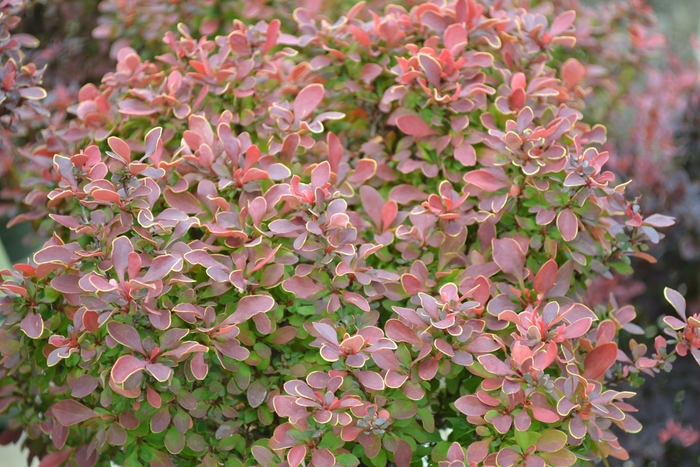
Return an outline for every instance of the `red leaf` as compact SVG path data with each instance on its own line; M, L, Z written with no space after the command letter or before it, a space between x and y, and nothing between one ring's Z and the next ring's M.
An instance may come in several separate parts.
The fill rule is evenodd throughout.
M401 115L396 120L396 124L403 133L416 137L425 137L437 134L438 132L422 119L420 117L413 115Z
M204 380L208 373L208 366L204 360L204 352L197 352L192 358L190 362L192 373L194 377L198 380Z
M584 362L584 370L583 377L590 379L597 379L605 373L616 361L618 352L617 344L611 342L597 346L587 355Z
M51 410L54 418L62 425L68 427L99 416L97 413L87 407L76 401L71 399L67 399L58 402L52 406Z
M122 139L115 137L108 137L108 144L113 151L119 156L127 163L131 161L131 150L128 145Z
M385 326L386 335L391 339L398 342L405 342L413 344L413 345L422 346L423 342L413 330L400 321L395 319L390 319Z
M552 410L532 405L530 409L532 412L534 418L539 421L545 423L554 423L559 420L559 416Z

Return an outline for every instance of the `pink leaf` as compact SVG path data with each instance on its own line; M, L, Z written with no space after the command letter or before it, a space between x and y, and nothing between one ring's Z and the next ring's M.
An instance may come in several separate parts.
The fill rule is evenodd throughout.
M466 173L463 178L468 184L474 185L487 192L495 192L499 190L511 186L508 182L500 179L490 171L486 169L480 169L472 171Z
M299 92L295 99L293 106L294 110L294 115L296 120L304 120L318 107L323 100L325 92L323 85L318 83L315 83L307 86Z
M423 342L414 331L400 321L395 319L390 319L385 326L386 335L391 339L398 342L405 342L413 344L413 345L422 346Z
M394 462L396 465L396 467L410 467L411 461L412 461L413 453L411 446L404 440L399 438L397 441L397 448L394 454Z
M302 445L303 446L296 446L290 449L287 455L287 461L290 467L298 467L303 461L306 456L306 446Z
M425 137L437 134L438 132L422 119L415 115L403 115L396 118L396 123L400 130L405 134L417 137Z
M550 28L549 32L551 36L557 36L569 29L572 26L576 16L576 12L572 9L561 14L554 19Z
M279 19L274 19L269 23L266 35L266 39L265 43L263 47L263 54L265 54L275 46L277 42L279 35L280 27L281 23Z

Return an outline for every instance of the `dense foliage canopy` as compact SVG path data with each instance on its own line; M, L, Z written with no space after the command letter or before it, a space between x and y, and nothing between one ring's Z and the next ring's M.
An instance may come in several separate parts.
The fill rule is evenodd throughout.
M191 13L200 35L183 23L164 33L162 45L118 48L116 68L98 85L84 85L70 111L43 129L43 140L26 154L25 203L32 208L13 221L30 220L53 235L29 262L2 272L0 401L45 467L62 465L185 466L419 466L566 466L629 454L619 444L612 427L632 433L642 429L620 383L669 368L675 354L700 356L700 319L686 316L682 296L669 288L668 297L683 319L667 318L670 341L658 336L654 354L632 341L629 354L617 347L620 333L640 334L632 306L590 305L585 294L597 278L630 271L631 257L650 258L646 250L674 220L659 213L644 213L606 167L606 129L585 116L589 86L606 86L599 72L616 55L585 66L579 53L599 46L592 33L577 46L576 12L560 2L522 6L516 1L460 0L381 8L361 3L329 18L300 7L292 15L267 9L261 22L212 23L197 14L198 1L173 2ZM5 112L45 114L40 70L21 64L20 46L33 45L30 37L9 34L17 19L5 0ZM625 59L654 47L659 38L645 34L641 19ZM31 128L21 115L8 119L6 139Z

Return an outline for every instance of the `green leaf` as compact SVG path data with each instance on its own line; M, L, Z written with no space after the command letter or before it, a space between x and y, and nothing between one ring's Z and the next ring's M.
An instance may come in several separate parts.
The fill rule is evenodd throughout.
M181 433L172 425L168 430L165 436L164 444L168 451L172 454L177 454L181 452L185 445L186 440L185 435Z
M123 467L143 467L143 465L139 462L138 457L138 450L134 449L127 457L124 462Z
M541 436L538 432L527 431L523 432L521 431L515 430L515 439L517 444L524 450L525 450L531 446L536 444Z
M369 459L375 467L385 467L387 463L387 456L386 451L382 449L382 450L379 451L378 455L373 458Z
M355 456L346 452L345 454L340 454L335 456L336 462L345 467L354 467L360 464L359 459Z
M433 414L429 409L425 408L420 408L417 413L421 420L424 428L427 432L432 433L435 431L435 422Z
M331 432L327 432L322 438L318 446L321 448L326 448L333 452L334 451L342 447L345 443L340 437L336 436Z

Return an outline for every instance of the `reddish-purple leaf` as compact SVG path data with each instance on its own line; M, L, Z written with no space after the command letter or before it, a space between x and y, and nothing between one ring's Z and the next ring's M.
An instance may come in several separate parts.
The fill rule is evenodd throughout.
M335 460L335 456L328 449L324 448L322 449L315 449L312 455L312 462L314 466L319 467L333 467L336 465Z
M111 376L113 381L118 385L122 385L129 377L145 368L146 362L142 361L131 355L123 355L116 361L111 370Z
M82 398L92 393L97 387L99 383L99 380L91 375L85 374L76 379L71 386L72 391L71 393L73 397Z
M555 284L558 271L558 265L554 259L550 259L541 267L534 280L534 288L537 293L545 295L549 290L553 288Z
M97 413L77 401L71 399L67 399L55 403L51 408L52 416L62 425L68 427L82 422L92 418L98 417Z
M32 339L36 339L40 338L43 333L44 329L44 323L41 315L34 313L30 311L21 321L20 328L28 337Z
M39 467L58 467L62 465L70 456L75 448L67 448L62 450L49 453L42 457Z
M317 284L311 279L308 277L293 276L283 282L282 286L284 290L292 293L302 299L307 299L320 292L325 290L325 288Z
M108 322L107 329L112 338L119 343L131 349L144 355L146 354L142 346L140 335L132 326L125 324L114 322Z
M253 316L259 313L265 313L271 310L275 305L274 299L267 295L251 295L242 298L237 304L235 312L231 315L230 319L232 323L241 323L246 321Z
M496 239L492 240L493 252L493 259L504 273L513 275L519 279L523 279L523 270L525 263L525 254L521 249L519 243L513 239L508 238Z
M565 241L573 241L577 237L578 231L578 220L576 216L569 208L566 208L561 210L556 219L556 224L559 231Z
M491 408L479 400L477 396L473 395L469 395L458 398L454 403L456 408L461 412L466 415L471 416L482 416L488 412Z
M673 289L666 287L664 290L664 295L666 299L674 308L677 312L680 317L685 321L686 319L686 302L684 297L680 293Z
M396 467L410 467L413 455L413 451L409 443L402 439L397 439L397 448L394 454L394 462L396 465Z
M160 280L173 271L178 271L182 268L183 262L182 258L171 255L163 255L155 258L152 262L148 271L140 280L144 282L150 282Z
M493 354L486 354L478 357L479 362L482 364L487 371L496 375L502 376L511 375L513 374L513 369Z
M133 246L130 240L124 236L120 236L113 241L112 248L112 259L115 271L120 282L124 282L124 275L129 267L129 255L134 251Z
M385 386L383 378L377 373L373 371L358 371L353 373L360 383L368 389L374 391L379 391L384 390Z

